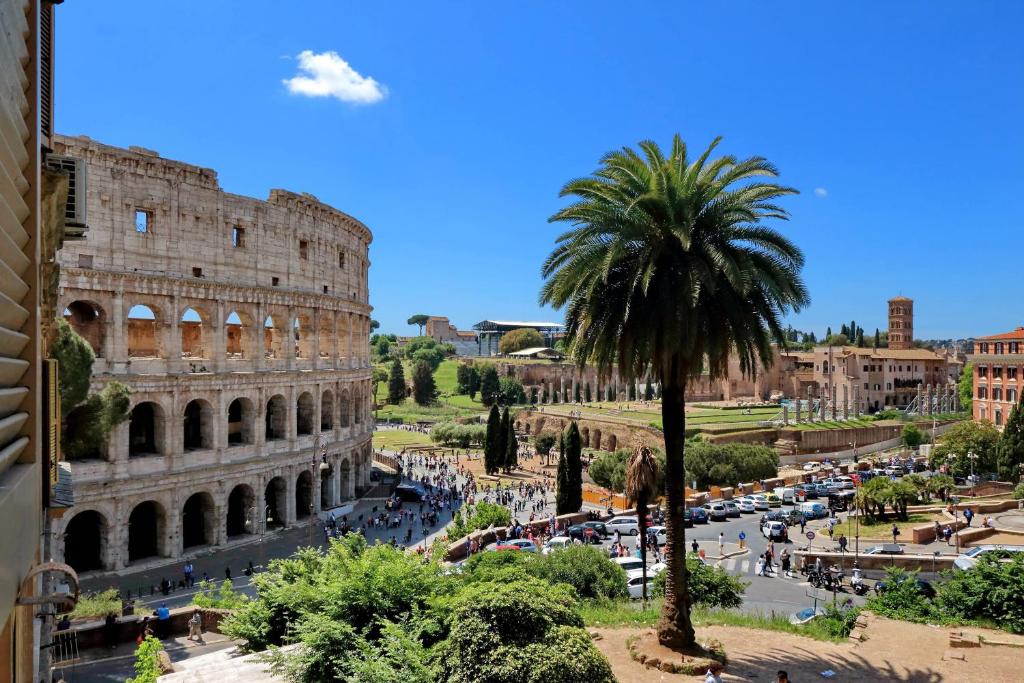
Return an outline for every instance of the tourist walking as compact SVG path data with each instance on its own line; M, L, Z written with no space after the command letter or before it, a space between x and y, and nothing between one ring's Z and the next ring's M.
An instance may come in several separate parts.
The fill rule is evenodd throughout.
M200 611L197 607L188 622L189 626L189 633L188 640L192 640L194 639L200 642L202 641L202 619Z
M838 544L841 552L845 554L848 543L848 539L844 534L840 534L840 536L838 540Z
M891 532L893 540L893 544L897 544L897 538L900 534L900 530L896 524L893 524Z
M720 556L724 555L724 532L720 532L718 539L719 551Z

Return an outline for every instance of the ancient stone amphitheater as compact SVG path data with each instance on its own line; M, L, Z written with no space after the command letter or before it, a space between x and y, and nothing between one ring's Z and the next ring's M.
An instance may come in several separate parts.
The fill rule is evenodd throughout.
M213 170L166 159L143 148L119 149L82 137L59 137L55 152L87 160L86 191L89 231L86 240L67 244L60 255L60 311L95 350L93 391L116 379L131 388L131 414L94 453L71 463L75 504L54 526L66 560L79 571L108 570L235 542L278 526L286 526L354 498L370 485L372 420L370 409L368 247L373 235L362 223L308 195L274 189L266 202L223 192Z

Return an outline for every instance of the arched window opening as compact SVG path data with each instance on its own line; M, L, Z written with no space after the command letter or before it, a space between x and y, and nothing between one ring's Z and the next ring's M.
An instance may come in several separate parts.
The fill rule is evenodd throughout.
M105 334L106 317L102 308L93 302L83 301L74 301L63 312L65 318L72 328L89 343L96 357L102 357Z
M184 412L183 435L183 442L185 450L200 450L213 448L213 413L211 405L207 401L200 399L194 399L186 405Z
M128 314L128 355L132 358L155 358L160 356L160 348L157 330L157 315L148 305L136 305L131 307Z
M325 390L322 395L321 406L320 431L330 431L333 427L333 413L334 409L333 402L333 393L329 390Z
M312 395L307 392L303 392L297 399L297 433L299 436L312 434L314 430L314 401Z
M203 316L193 308L187 308L184 312L180 322L181 344L181 357L189 359L205 359L213 357L208 352L207 338L209 333L203 322Z
M160 555L161 542L165 533L165 517L163 507L154 501L146 501L135 506L130 515L128 525L128 561L133 562L143 559Z
M271 479L268 483L265 490L265 519L267 528L276 528L284 526L286 505L287 487L286 481L282 477L278 476Z
M293 327L295 343L295 354L296 358L308 359L312 357L312 335L311 322L309 317L305 315L300 315L295 318L293 322Z
M266 424L266 428L265 437L267 441L281 440L287 438L287 407L284 397L280 395L275 395L268 401L265 418Z
M264 356L269 359L283 359L285 355L284 350L284 332L286 328L282 325L272 316L268 316L264 322L263 342Z
M229 495L226 524L226 531L229 538L247 534L255 533L256 522L258 513L255 507L255 495L252 488L246 484L239 484L232 489Z
M313 482L310 470L304 470L297 476L295 493L296 515L298 519L304 519L309 517L313 511L312 503L313 499Z
M140 457L161 454L164 442L165 418L163 410L158 403L148 401L137 404L132 410L129 417L129 457Z
M200 492L189 497L184 505L182 515L182 536L184 548L214 544L216 523L213 498L207 492Z
M227 317L225 322L226 342L226 358L231 359L241 359L252 358L251 339L252 321L247 315L232 311Z
M240 397L233 400L228 407L228 437L227 441L229 445L251 444L255 442L254 425L255 410L252 401L247 398Z
M343 389L340 395L340 427L347 428L350 426L351 402L348 389Z
M334 355L336 342L334 332L335 326L333 316L323 313L319 322L318 341L320 358L329 358Z
M64 561L78 573L105 569L103 562L108 536L108 525L105 517L96 511L88 510L76 514L69 522L63 535L64 545Z

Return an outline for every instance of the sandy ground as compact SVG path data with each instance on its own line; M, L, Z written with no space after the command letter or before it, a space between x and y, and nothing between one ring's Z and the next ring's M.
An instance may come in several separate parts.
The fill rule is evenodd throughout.
M716 638L723 643L730 660L722 677L725 682L745 681L774 682L777 670L786 669L795 683L816 680L856 682L865 681L910 681L916 683L979 681L992 683L1024 680L1021 667L1022 650L1018 648L991 646L950 650L949 645L950 628L939 628L875 618L867 629L867 641L856 644L822 642L790 634L726 626L703 627L698 630L698 639ZM607 656L620 683L671 683L701 680L697 678L648 670L631 659L626 647L626 639L636 631L629 629L595 629L602 635L595 645ZM1012 638L1001 632L986 631L985 636L1006 641ZM836 673L830 679L821 675L827 669ZM967 629L973 633L983 632L978 629Z

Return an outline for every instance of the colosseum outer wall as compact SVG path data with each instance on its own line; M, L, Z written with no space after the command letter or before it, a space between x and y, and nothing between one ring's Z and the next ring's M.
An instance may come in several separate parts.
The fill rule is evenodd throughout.
M60 310L95 350L94 391L115 378L131 388L132 414L93 456L72 462L75 504L55 525L68 562L81 571L107 570L232 542L275 526L285 526L351 499L370 486L372 418L369 352L370 312L367 285L369 230L355 219L304 194L273 189L265 202L222 192L212 170L162 158L149 150L116 148L85 138L57 137L55 152L87 161L88 235L84 241L67 243L60 255Z

